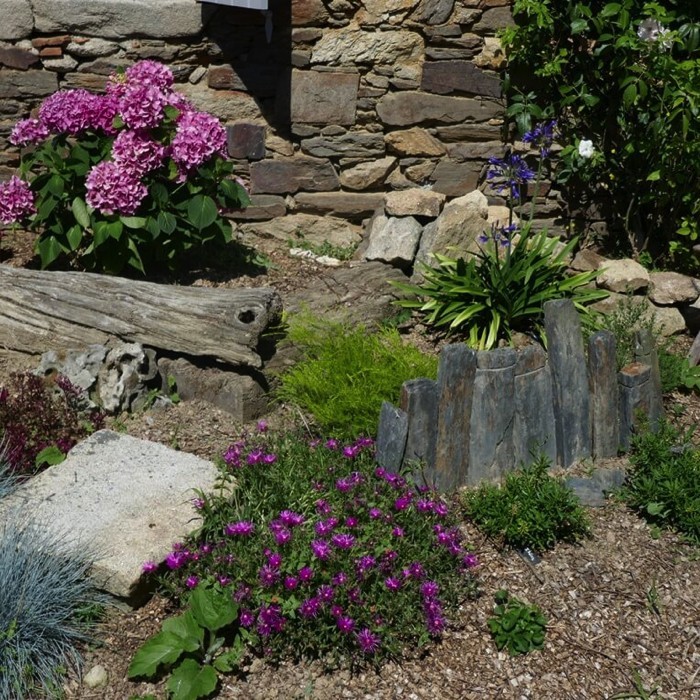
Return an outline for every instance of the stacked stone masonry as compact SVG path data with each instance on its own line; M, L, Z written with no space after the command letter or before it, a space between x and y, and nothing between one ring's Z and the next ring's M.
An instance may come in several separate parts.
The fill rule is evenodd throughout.
M251 189L253 205L233 218L241 223L303 213L318 217L333 215L359 225L382 204L384 193L411 188L429 189L450 199L482 187L487 157L503 153L503 107L500 72L506 62L495 33L512 22L508 0L270 0L271 14L186 0L0 0L0 178L9 178L18 162L18 151L6 140L16 119L28 116L46 96L61 88L102 89L108 76L140 59L157 59L171 67L178 86L197 106L218 116L228 126L230 152ZM555 232L565 231L559 224L563 206L558 192L551 190L538 211Z
M617 372L614 334L602 330L590 336L586 353L579 317L571 300L558 300L545 303L545 324L548 341L547 351L534 343L519 350L507 347L478 353L461 343L446 346L441 353L437 381L421 378L404 383L399 408L385 402L380 413L377 442L377 460L380 465L395 472L402 467L411 468L419 479L446 492L461 486L500 479L507 473L543 454L551 464L567 469L586 460L615 457L621 449L626 450L643 414L654 428L662 415L658 361L649 329L636 333L635 361Z

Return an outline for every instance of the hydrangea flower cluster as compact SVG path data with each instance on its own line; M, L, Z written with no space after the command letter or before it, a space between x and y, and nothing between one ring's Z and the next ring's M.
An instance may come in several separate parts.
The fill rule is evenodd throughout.
M16 176L14 176L8 181L0 184L0 222L4 224L9 224L26 218L32 214L35 210L35 197L28 184Z
M181 592L210 581L230 590L232 598L240 605L238 624L256 635L263 649L294 650L297 644L309 649L315 637L316 652L343 650L362 657L397 653L405 641L438 636L446 629L446 609L473 587L472 571L478 562L467 548L446 503L434 491L417 487L404 476L375 465L372 440L363 437L346 446L334 440L295 443L304 472L294 471L295 479L305 485L285 494L285 470L290 469L289 445L274 444L274 437L257 435L252 444L243 438L229 447L224 458L238 483L238 511L226 500L204 499L205 524L199 538L175 545L164 563L171 572L170 585ZM261 517L252 515L269 489L278 497L289 497L287 505ZM226 513L249 515L225 521ZM143 570L153 571L153 564L148 561ZM276 458L266 462L266 454Z
M147 176L163 168L161 175L165 177L168 157L176 164L180 182L185 181L202 165L215 157L226 158L226 132L219 120L209 114L197 111L183 96L173 91L173 75L169 68L155 61L143 60L128 68L123 76L111 76L104 94L94 94L82 89L61 90L47 98L40 107L38 118L23 119L16 124L9 139L17 146L36 146L52 135L76 137L89 133L113 138L110 160L100 162L89 171L85 182L87 204L104 214L133 215L148 195ZM0 210L3 214L2 224L18 222L31 214L31 207L16 204L29 199L18 200L18 192L26 193L26 184L20 189L16 183L0 191ZM156 136L154 130L163 127L166 133ZM166 114L168 107L176 109L175 116Z

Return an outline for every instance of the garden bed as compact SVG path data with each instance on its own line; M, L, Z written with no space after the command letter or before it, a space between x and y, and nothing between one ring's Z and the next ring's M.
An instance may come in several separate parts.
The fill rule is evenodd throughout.
M429 645L424 654L410 653L403 662L387 664L380 669L327 670L318 662L274 665L259 658L249 658L241 674L224 678L218 698L374 698L381 700L392 698L613 698L618 693L659 689L654 697L687 700L700 693L700 617L696 602L700 597L700 561L695 550L668 532L653 540L650 528L621 504L611 503L601 510L591 510L593 537L580 546L561 545L538 565L529 564L512 550L500 551L468 522L464 524L467 541L472 544L480 563L477 573L482 595L475 601L465 603L439 643ZM66 683L67 698L118 700L151 693L162 694L162 685L127 681L127 668L136 649L158 630L163 619L176 611L166 599L157 596L144 608L128 613L111 610L98 632L98 645L86 651L86 670L101 664L108 671L108 685L90 690L73 677ZM210 459L221 454L246 426L235 425L227 414L204 402L194 401L110 419L108 426ZM544 649L515 659L495 649L486 624L493 611L493 594L500 588L541 607L549 621ZM269 255L276 263L253 277L218 278L215 272L190 281L201 285L271 284L287 293L309 284L310 274L322 278L326 271L307 261L290 258L283 247ZM694 397L675 396L667 408L689 426L700 418L700 405ZM268 417L270 430L282 430L306 421L295 409L277 405ZM29 356L2 351L0 355L0 378L3 382L10 372L35 366ZM6 262L20 261L20 253Z

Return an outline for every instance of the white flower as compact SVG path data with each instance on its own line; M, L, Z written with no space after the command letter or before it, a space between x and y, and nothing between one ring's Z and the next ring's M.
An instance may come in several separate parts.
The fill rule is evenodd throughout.
M670 34L669 30L656 20L649 18L641 22L637 31L637 36L644 41L651 42L658 42L661 47L665 49L671 48L673 41L669 38L665 38Z
M592 157L595 151L595 149L591 140L582 139L579 143L578 148L579 155L584 159L588 159Z

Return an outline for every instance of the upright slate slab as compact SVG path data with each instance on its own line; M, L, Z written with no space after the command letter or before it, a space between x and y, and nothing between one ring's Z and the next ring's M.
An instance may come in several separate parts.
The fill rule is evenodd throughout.
M659 420L663 417L663 397L658 356L655 343L650 329L646 328L640 330L635 333L635 342L634 353L636 361L649 366L651 371L650 378L651 382L650 391L649 420L651 425L654 430L658 425Z
M446 491L466 483L469 463L470 427L474 386L477 365L475 352L462 343L445 346L441 353L438 372L438 417L435 465L435 484L438 489Z
M579 460L589 458L591 453L590 405L588 383L588 376L579 316L571 300L555 300L544 303L544 318L553 387L553 403L556 422L557 463L565 469Z
M626 366L618 373L620 404L620 444L622 448L628 449L637 425L637 414L641 412L648 417L650 412L651 396L652 391L651 368L647 365L636 362Z
M547 363L547 355L540 344L532 344L518 351L516 361L514 383L513 455L516 466L531 463L534 457L544 454L553 464L556 460L556 430L553 403L553 393L550 369Z
M495 480L514 468L515 464L513 449L513 425L515 409L514 387L516 352L512 347L477 353L477 369L474 382L473 407L471 414L469 449L470 453L467 483L471 485L477 484L484 480Z
M616 456L620 445L619 414L619 392L617 384L616 345L614 334L606 329L593 334L589 340L589 380L591 396L592 447L594 457L603 458Z
M424 378L406 381L401 388L400 407L406 414L408 419L408 431L404 456L404 465L421 465L423 475L427 484L431 486L435 484L435 455L437 436L438 396L438 386L436 381ZM415 469L414 476L420 476Z
M399 472L403 461L408 429L408 418L406 412L385 401L381 405L376 445L376 458L377 464L392 472Z

